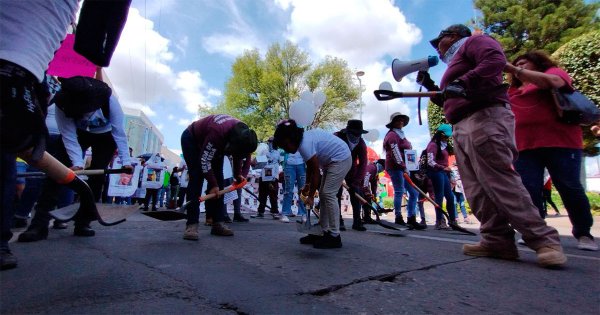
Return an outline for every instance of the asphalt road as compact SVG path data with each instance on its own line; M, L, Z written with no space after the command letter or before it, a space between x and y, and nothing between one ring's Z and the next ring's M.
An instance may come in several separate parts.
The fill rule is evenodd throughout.
M600 252L579 251L571 235L562 235L562 242L569 260L566 268L559 270L542 269L536 265L534 252L520 245L520 261L515 262L465 256L461 252L462 243L476 242L479 238L450 231L407 231L398 236L352 231L342 232L343 249L321 250L299 244L300 234L293 223L286 224L268 219L252 219L250 223L230 224L236 234L232 237L217 237L209 235L209 228L202 225L199 242L182 240L185 221L161 222L136 213L124 223L113 227L95 227L97 234L91 238L71 237L72 230L51 230L48 240L34 243L11 243L12 248L19 260L19 268L0 272L0 314L42 313L66 314L382 314L600 314ZM377 226L368 225L369 230L387 231ZM476 231L477 225L464 225Z

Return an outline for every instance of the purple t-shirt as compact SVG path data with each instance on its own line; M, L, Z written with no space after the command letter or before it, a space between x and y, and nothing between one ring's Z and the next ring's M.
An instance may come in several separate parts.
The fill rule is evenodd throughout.
M438 146L435 142L431 141L426 147L428 167L436 171L443 170L449 165L449 155L447 150L443 149L440 156L438 156Z
M225 147L227 143L226 136L240 120L230 116L220 114L218 115L210 115L192 123L188 128L196 140L200 153L200 164L202 172L205 176L210 188L218 185L213 168L212 167L212 161L216 159L223 159ZM245 176L248 172L251 159L250 153L246 156L233 156L233 169L234 177L241 175ZM242 161L246 159L245 163Z
M446 100L443 107L445 116L449 123L454 124L465 118L466 115L495 103L509 103L507 92L496 89L503 83L503 70L507 61L500 43L491 37L486 35L474 35L468 38L453 58L444 74L440 83L440 87L442 90L450 83L456 80L463 81L468 92L480 92L485 96L485 100L470 100L463 98L451 98Z

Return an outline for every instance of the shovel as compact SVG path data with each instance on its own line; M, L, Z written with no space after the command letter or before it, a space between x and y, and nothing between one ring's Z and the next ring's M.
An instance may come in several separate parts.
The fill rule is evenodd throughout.
M81 212L81 216L87 219L93 220L97 220L100 225L107 226L112 226L124 222L127 216L131 215L133 211L127 207L123 207L118 210L112 210L102 206L98 208L94 200L93 193L87 184L83 181L76 178L80 186L78 192L80 196L80 202L58 209L48 212L52 217L58 220L66 222L74 220L77 214ZM79 175L102 175L109 174L132 173L132 169L106 169L104 170L88 170L76 171L75 173ZM47 175L41 172L33 172L38 177ZM106 215L112 219L113 217L115 221L106 221ZM22 177L30 177L28 174ZM22 173L21 175L26 174L32 173Z
M372 211L375 213L376 219L377 224L385 228L399 231L403 231L409 229L407 228L399 228L392 225L388 222L384 221L381 220L379 216L379 211L376 209L366 200L356 192L354 192L355 197L358 199L361 204L366 206ZM350 192L350 189L346 183L345 182L342 184L347 191Z
M323 235L322 229L319 223L311 224L311 211L315 215L317 219L319 218L318 214L314 210L314 205L309 208L307 214L305 221L303 217L301 220L297 220L296 223L297 231L302 233L320 236ZM299 195L303 202L304 202L307 197L301 194Z
M410 176L406 173L404 173L404 177L407 182L420 193L431 203L438 209L439 209L444 216L445 216L449 223L448 224L451 228L453 230L462 232L466 234L475 236L476 234L462 227L455 223L451 222L449 216L443 208L439 205L429 196L425 193L411 180Z
M192 202L188 201L178 209L170 210L148 211L142 211L141 213L147 216L163 221L172 221L186 219L187 217L185 211L186 207ZM230 192L236 190L245 186L248 181L245 180L237 184L232 185L220 191L216 195L215 193L211 194L204 195L199 197L199 201L202 202Z
M110 169L82 170L74 171L75 175L79 175L94 176L98 175L119 174L132 174L134 169L124 168L121 169ZM26 172L24 173L17 173L16 177L25 178L45 178L46 174L43 172Z

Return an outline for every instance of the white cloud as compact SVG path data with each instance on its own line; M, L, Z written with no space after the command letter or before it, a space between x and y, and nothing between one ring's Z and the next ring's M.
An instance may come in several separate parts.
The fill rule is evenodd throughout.
M401 57L407 57L410 53L411 47L419 42L422 36L420 29L413 24L407 22L403 13L389 0L288 0L275 2L284 9L291 5L291 19L288 28L289 38L298 43L305 43L316 56L332 55L345 59L352 65L362 67L387 55Z
M191 113L196 113L198 103L210 104L208 91L215 89L210 87L202 80L199 72L190 70L177 72L170 66L176 55L171 51L172 41L158 33L153 22L142 17L137 9L132 7L129 12L128 19L110 65L106 70L109 78L113 84L123 106L142 109L149 116L155 116L158 104L168 102L174 107L169 110L178 110L177 105ZM167 5L173 5L169 1Z
M168 121L169 120L173 120L175 117L174 115L170 114L167 116Z
M180 118L177 123L178 125L187 127L188 126L192 123L192 120L190 119L184 119Z

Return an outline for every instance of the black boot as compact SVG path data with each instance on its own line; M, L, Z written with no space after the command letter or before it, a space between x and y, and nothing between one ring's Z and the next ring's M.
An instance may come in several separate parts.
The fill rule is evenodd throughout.
M76 223L73 234L74 236L87 237L91 237L95 235L95 231L89 226L89 222L88 224L78 224Z
M406 225L406 224L402 216L403 215L398 215L399 216L396 216L394 224L395 222L395 224L404 225L402 226Z
M306 244L310 245L315 244L316 241L322 238L322 236L315 235L311 234L309 234L299 239L301 244Z
M48 235L48 228L46 227L42 227L34 225L31 225L26 231L19 235L18 240L18 242L33 242L46 239Z
M339 230L342 231L346 231L346 226L345 228L344 220L340 218L340 225Z
M234 214L233 221L236 222L249 222L249 219L245 218L242 214Z
M407 218L407 225L409 229L422 230L426 229L427 227L427 226L417 222L416 220L416 216L412 216Z
M355 220L352 226L352 229L358 231L366 231L367 229L365 228L360 220L356 221Z
M331 232L327 231L328 232L324 232L323 237L315 241L314 245L312 246L315 248L322 249L326 249L341 248L342 246L341 237L340 235L336 236L337 237L332 236Z

